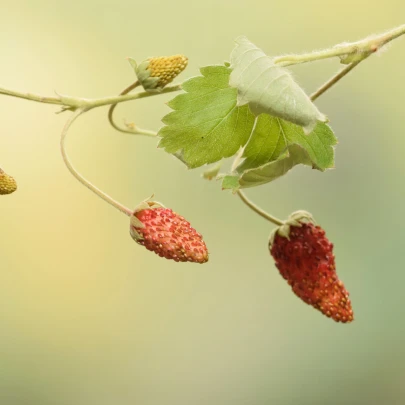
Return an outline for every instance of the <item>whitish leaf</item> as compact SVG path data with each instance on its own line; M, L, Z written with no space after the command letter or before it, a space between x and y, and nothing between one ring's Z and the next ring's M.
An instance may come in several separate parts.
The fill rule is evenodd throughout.
M327 118L321 113L298 84L294 80L288 70L274 64L273 59L258 48L245 37L242 36L236 39L236 46L231 55L231 66L233 70L231 74L229 84L238 90L238 107L248 104L252 112L256 115L266 113L294 123L303 127L306 134L310 133L319 121L326 122Z
M175 97L168 105L174 110L163 118L163 122L167 125L160 129L159 134L162 138L158 146L164 148L168 153L176 154L188 167L193 168L218 161L223 158L233 156L249 139L254 123L254 117L247 106L237 107L237 90L229 86L230 68L223 66L209 66L201 69L202 76L195 77L185 82L182 87L186 92Z

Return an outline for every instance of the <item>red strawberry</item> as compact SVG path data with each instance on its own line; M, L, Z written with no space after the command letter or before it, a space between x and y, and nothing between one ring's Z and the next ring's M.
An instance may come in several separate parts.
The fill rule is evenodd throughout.
M353 313L348 293L343 284L337 277L335 265L335 258L333 254L333 244L326 238L324 230L319 226L314 225L311 215L301 211L291 215L284 225L277 229L270 239L269 248L272 255L281 274L292 288L293 292L306 303L321 311L325 315L332 318L336 321L345 323L353 321Z
M144 246L149 250L153 251L160 256L177 261L186 262L204 263L208 261L208 253L207 248L200 234L181 216L171 210L153 202L145 202L136 209L131 217L130 233L134 240L139 244Z

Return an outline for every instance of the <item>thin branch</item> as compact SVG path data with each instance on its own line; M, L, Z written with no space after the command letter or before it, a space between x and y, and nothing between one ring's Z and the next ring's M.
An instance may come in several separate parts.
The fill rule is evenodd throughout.
M355 55L360 59L364 59L384 46L391 41L405 34L405 24L404 24L381 34L370 36L362 40L356 42L339 44L331 48L299 55L285 55L273 58L273 62L281 66L287 66L295 64L310 62L335 57L346 57L350 55Z
M28 93L24 93L0 87L0 94L21 98L32 101L57 105L62 105L68 107L64 109L76 110L77 109L84 109L88 110L94 108L112 104L116 104L129 101L177 91L181 90L181 84L176 84L178 85L167 86L160 91L147 91L119 96L114 96L96 99L90 99L74 97L58 94L57 98L53 97L49 97Z
M349 56L354 57L353 62L363 60L391 41L405 34L405 24L378 35L374 35L357 42L340 44L328 49L302 54L297 54L278 56L273 59L274 63L283 66L315 61L335 57L349 58ZM181 90L182 84L167 86L159 92L143 92L118 96L107 97L98 99L90 99L58 95L58 97L50 97L27 93L20 92L3 88L0 87L0 94L21 98L33 101L64 106L71 110L84 108L89 109L106 105L111 105L133 100L176 91Z
M330 79L315 91L310 97L311 100L314 101L328 90L341 79L345 76L359 64L363 59L352 63L348 65Z
M25 93L7 89L3 88L0 87L0 94L2 94L10 96L29 100L44 103L52 104L63 105L63 103L59 97L58 98L52 97L47 97L30 93Z
M168 86L159 91L147 91L135 93L128 94L120 96L114 96L103 98L98 99L74 99L69 97L61 96L62 102L67 101L67 105L72 105L68 102L73 102L73 107L75 106L74 104L75 100L76 100L80 103L76 107L94 108L107 105L116 104L128 101L145 98L162 94L169 93L181 90L181 83L176 85Z
M86 109L77 109L71 116L66 123L61 134L60 144L61 152L64 161L67 167L74 177L85 186L93 192L102 199L120 211L129 216L132 216L133 211L119 203L107 194L95 186L89 181L82 176L74 167L71 163L66 151L65 146L65 141L68 131L73 123L77 118L88 110Z

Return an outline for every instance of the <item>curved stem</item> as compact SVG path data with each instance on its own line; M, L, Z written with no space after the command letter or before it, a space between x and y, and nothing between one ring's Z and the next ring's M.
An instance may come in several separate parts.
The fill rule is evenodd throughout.
M110 123L113 127L114 128L119 131L123 131L124 132L126 130L121 129L117 124L116 125L113 119L113 114L115 109L118 104L117 103L111 105L108 112L108 118ZM140 85L139 81L137 80L129 86L122 91L119 95L123 95L127 94L131 91L135 89L136 87Z
M112 127L118 131L123 133L127 133L135 135L142 135L156 137L157 133L152 131L142 129L137 127L133 124L126 124L127 128L120 127L118 124L116 124L113 118L113 114L115 109L118 104L114 104L110 106L108 113L108 119ZM120 95L126 95L140 85L139 81L137 80L121 92Z
M102 199L120 211L129 216L132 216L133 211L118 202L95 186L81 175L72 165L66 151L65 146L65 141L68 131L73 123L81 114L82 114L89 110L84 108L76 110L68 120L65 125L61 134L60 144L61 152L64 161L67 167L74 177L85 186L93 192Z
M239 189L236 193L246 205L259 215L276 225L280 226L283 225L283 221L275 217L274 217L259 207L247 198L247 196L240 190Z

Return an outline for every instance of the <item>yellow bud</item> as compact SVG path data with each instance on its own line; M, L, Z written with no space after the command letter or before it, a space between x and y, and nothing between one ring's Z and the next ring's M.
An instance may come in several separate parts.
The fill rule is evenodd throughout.
M129 58L129 62L134 69L138 79L146 91L147 90L158 90L163 88L182 72L186 67L188 63L188 58L183 55L174 55L172 56L156 57L150 58L142 62L138 65L132 58Z
M17 184L14 178L5 173L1 168L0 171L0 195L10 194L17 190Z
M188 58L183 55L176 55L168 57L155 57L149 59L149 65L147 69L151 72L149 77L155 77L160 78L156 86L162 88L169 83L185 69L188 63Z

